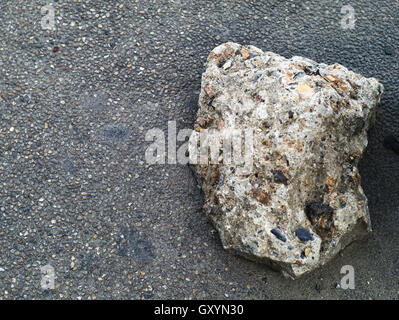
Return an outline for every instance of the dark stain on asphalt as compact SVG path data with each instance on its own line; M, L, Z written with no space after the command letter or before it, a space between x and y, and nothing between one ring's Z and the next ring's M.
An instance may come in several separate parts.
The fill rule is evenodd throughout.
M86 92L80 96L80 103L83 107L92 112L96 112L103 111L105 108L108 97L106 93L101 90L96 90L98 91L90 92Z
M79 170L79 168L75 165L73 160L68 158L65 159L61 161L61 165L65 172L73 175L77 173Z
M126 140L129 136L130 132L128 128L124 125L122 124L118 124L116 125L106 125L103 129L103 134L105 139L111 142L122 142Z
M393 135L389 135L384 138L384 142L383 143L384 147L390 150L391 150L398 155L399 155L399 143L398 139L396 139Z
M94 273L92 272L99 267L99 259L96 255L92 254L88 254L90 255L82 256L81 257L81 268L88 273L90 274Z
M130 258L134 260L140 264L150 264L155 257L154 248L151 242L146 235L138 233L140 232L134 228L132 228L123 230L120 236L116 240L119 255Z

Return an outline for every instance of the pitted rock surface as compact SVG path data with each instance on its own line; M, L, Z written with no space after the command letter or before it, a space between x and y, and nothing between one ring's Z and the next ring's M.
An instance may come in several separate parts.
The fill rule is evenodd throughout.
M289 276L295 278L324 264L352 241L363 237L371 231L371 226L366 197L363 192L357 165L367 145L367 132L374 121L376 108L384 88L377 79L364 77L351 71L339 64L328 65L300 57L286 58L271 52L264 52L253 46L244 46L230 42L216 47L209 55L203 76L197 118L189 146L190 158L198 147L193 137L202 133L221 132L226 136L231 128L253 132L252 167L243 171L242 165L232 161L227 161L223 154L223 138L218 139L216 161L210 155L205 164L192 161L192 166L205 195L204 209L219 232L224 248L256 261L268 264ZM241 153L244 157L245 148L249 143L242 134Z

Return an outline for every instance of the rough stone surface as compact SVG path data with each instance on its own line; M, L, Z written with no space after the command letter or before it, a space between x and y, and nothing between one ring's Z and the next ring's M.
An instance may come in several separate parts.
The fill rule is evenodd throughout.
M233 251L250 259L269 264L291 277L295 278L325 263L351 242L368 234L371 230L367 201L362 189L357 165L367 144L367 131L374 122L376 108L384 88L375 78L366 78L345 68L339 64L327 65L299 57L288 59L271 52L264 52L253 46L243 46L230 41L217 47L210 53L202 79L202 87L199 99L199 108L192 138L202 133L223 133L232 128L253 131L252 167L247 170L233 161L226 161L223 155L223 139L218 140L216 161L209 156L206 163L192 165L205 195L204 209L219 232L224 248ZM197 146L191 138L190 156L194 155ZM242 152L249 143L242 141Z

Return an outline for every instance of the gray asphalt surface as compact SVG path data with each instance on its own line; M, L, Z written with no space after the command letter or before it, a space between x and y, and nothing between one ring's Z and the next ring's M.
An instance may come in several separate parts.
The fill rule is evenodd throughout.
M54 1L56 31L42 30L40 8L48 1L0 0L0 227L0 299L206 299L399 299L399 155L383 145L384 138L391 135L399 139L398 67L399 21L399 2L391 0L375 1L248 1L154 1ZM216 233L201 211L203 200L189 167L180 165L146 165L144 152L150 143L145 141L145 133L154 126L167 132L167 120L176 120L179 128L193 128L204 62L209 52L217 45L229 40L254 46L286 56L301 55L323 63L340 63L357 72L380 79L385 88L375 127L370 133L369 147L361 163L362 184L368 197L374 233L368 240L353 244L326 266L294 282L265 267L224 252ZM342 277L340 270L343 265L352 265L355 270L355 290L336 288ZM340 25L342 5L350 4L355 10L356 23L354 30L343 30ZM42 289L40 267L49 264L56 270L55 289Z

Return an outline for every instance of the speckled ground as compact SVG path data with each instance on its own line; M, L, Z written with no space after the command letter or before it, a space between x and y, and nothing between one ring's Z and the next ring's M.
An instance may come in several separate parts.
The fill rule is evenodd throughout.
M42 30L40 9L47 1L2 0L0 4L0 205L0 299L163 299L172 298L315 299L380 298L397 299L399 295L399 157L390 137L399 138L399 105L396 98L398 86L399 1L371 1L230 1L53 1L56 12L56 31ZM189 168L181 165L146 165L144 153L149 144L145 139L145 133L155 126L167 132L167 120L176 120L179 128L193 128L203 65L209 52L217 45L230 40L287 56L300 55L325 63L338 62L362 75L379 77L385 88L375 127L370 134L369 147L361 163L362 183L369 200L374 234L366 241L353 244L328 265L295 281L282 278L279 273L227 253L222 249L218 236L201 211L203 199ZM339 271L344 264L355 267L355 290L335 288L342 276ZM354 30L341 30L341 7L347 4L354 6L357 21ZM40 266L53 265L56 275L54 290L42 290Z

